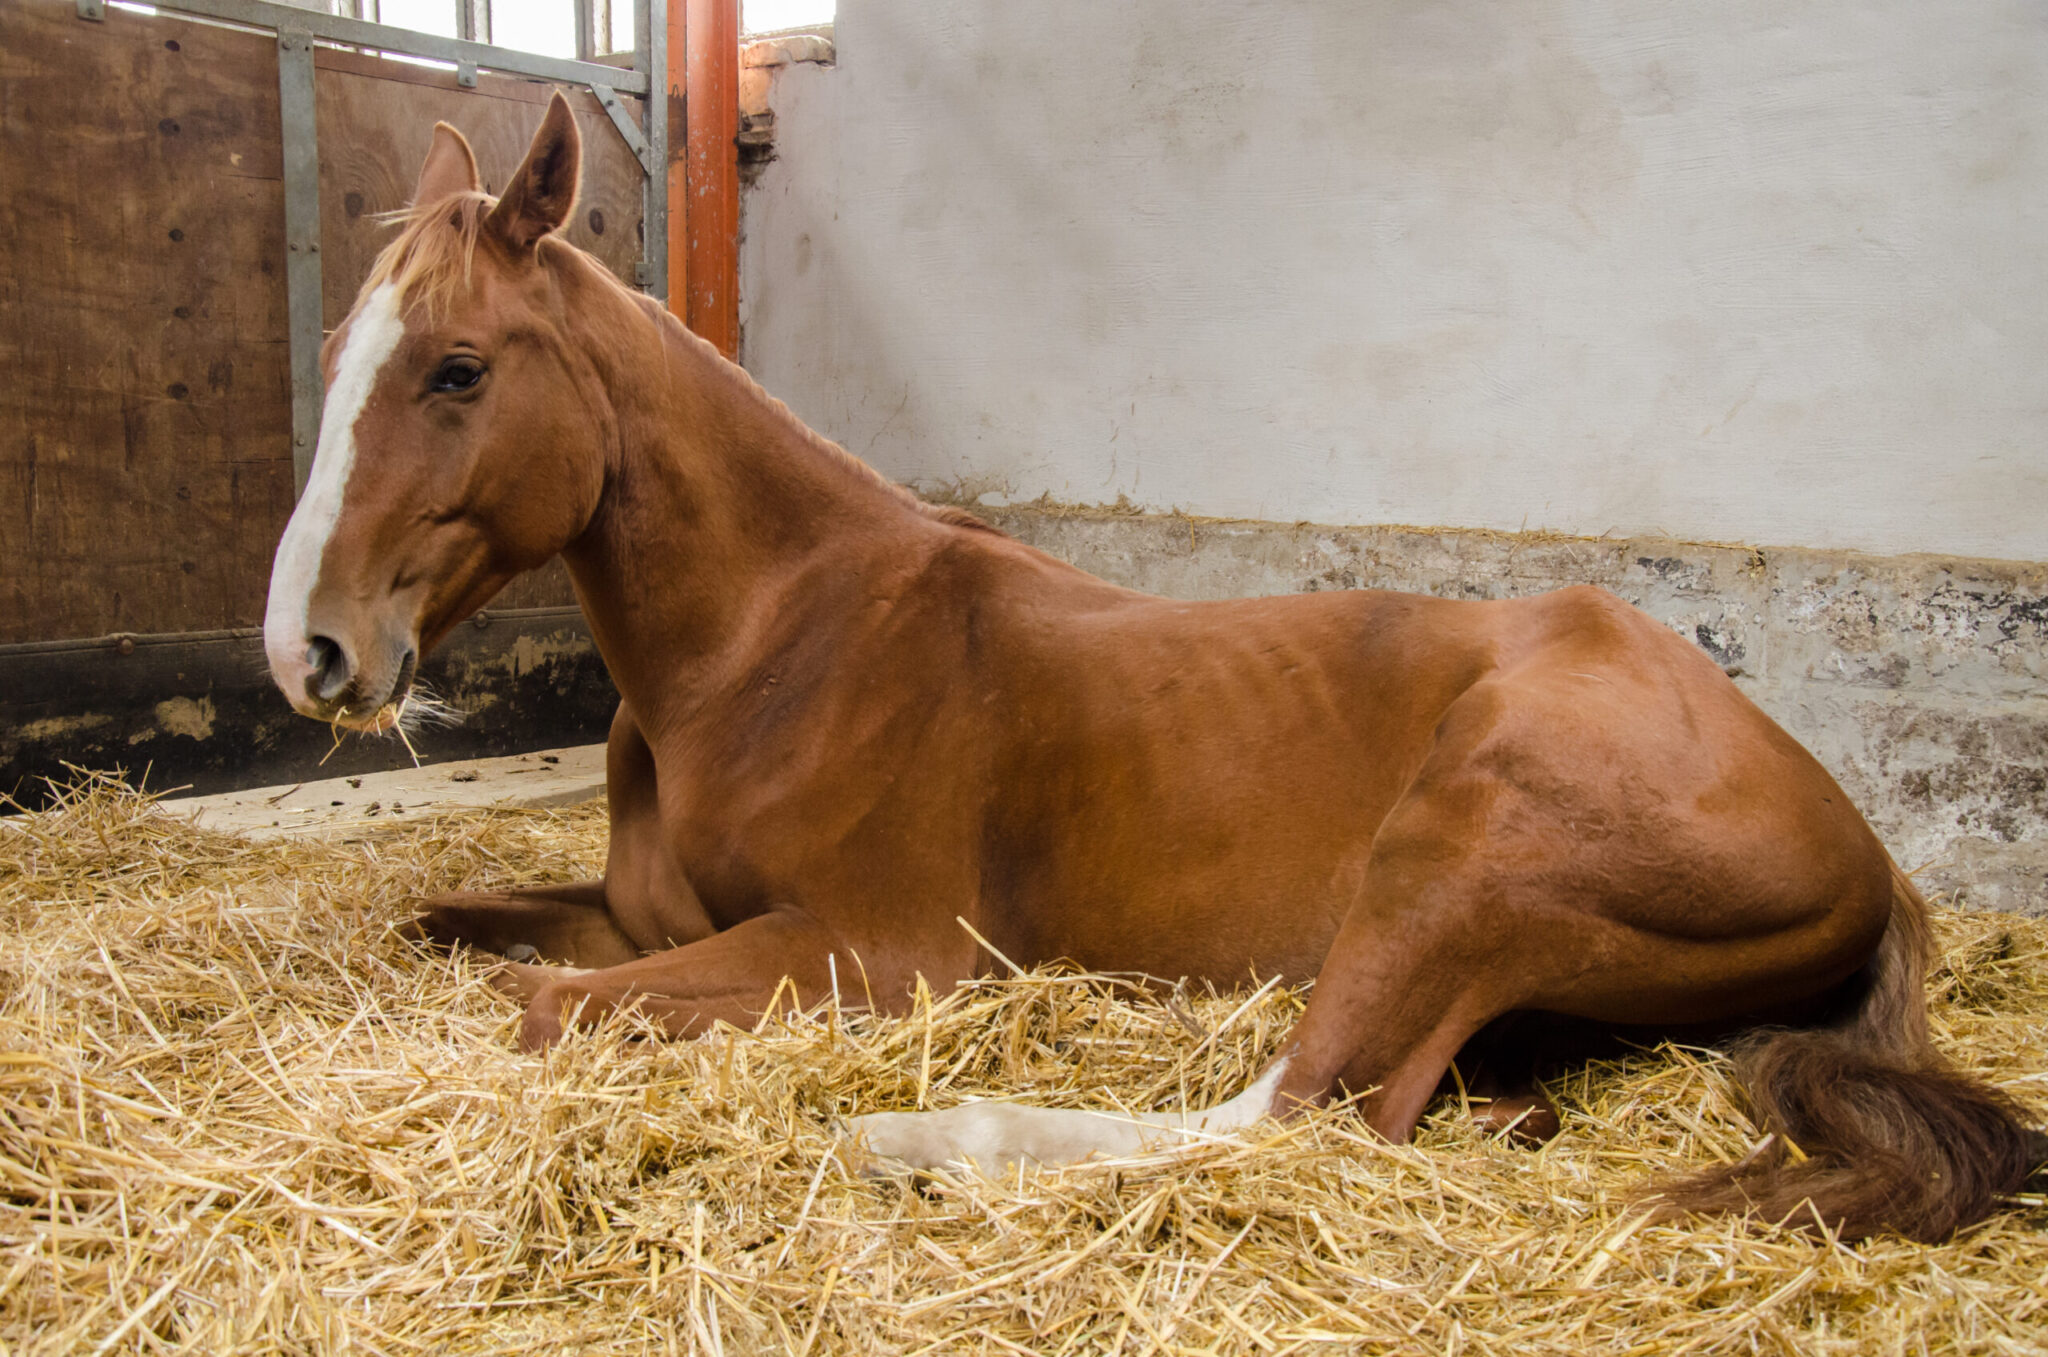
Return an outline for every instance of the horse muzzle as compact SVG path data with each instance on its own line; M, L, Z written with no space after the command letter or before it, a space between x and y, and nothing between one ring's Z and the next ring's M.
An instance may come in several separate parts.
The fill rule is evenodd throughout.
M298 641L266 637L266 651L272 678L296 711L310 718L366 732L383 732L394 726L416 676L418 651L409 639L395 644L379 640L357 647L331 634L317 630Z

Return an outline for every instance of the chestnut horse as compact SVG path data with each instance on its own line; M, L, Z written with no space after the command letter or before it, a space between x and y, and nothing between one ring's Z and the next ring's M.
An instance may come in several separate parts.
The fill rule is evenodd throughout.
M417 659L518 574L561 554L622 700L608 742L610 845L602 881L429 899L414 925L424 938L559 964L504 964L500 984L526 1001L520 1043L532 1051L625 1005L680 1037L837 992L902 1013L917 982L957 984L1005 959L1236 985L1252 974L1316 983L1302 1020L1252 1089L1218 1109L1137 1119L1000 1104L857 1120L871 1150L906 1162L1060 1160L1235 1127L1353 1093L1380 1134L1407 1138L1459 1051L1506 1016L1767 1029L1740 1044L1750 1098L1776 1137L1760 1154L1676 1189L1687 1207L1810 1211L1833 1226L1938 1237L1988 1214L2029 1172L2035 1147L2003 1098L1946 1065L1930 1047L1921 985L1930 950L1924 903L1832 778L1695 647L1614 597L1588 587L1506 602L1459 602L1373 591L1185 604L1112 587L952 510L924 505L815 434L670 316L557 235L576 198L581 144L559 95L501 198L485 196L463 137L439 125L407 220L323 354L327 395L312 479L280 543L265 638L274 680L303 715L382 730L405 699ZM1494 1112L1553 1118L1520 1068Z

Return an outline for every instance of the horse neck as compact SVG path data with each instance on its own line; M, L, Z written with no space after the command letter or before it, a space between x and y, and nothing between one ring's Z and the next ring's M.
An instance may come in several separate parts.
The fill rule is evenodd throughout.
M586 616L617 687L644 726L675 705L692 706L722 677L775 614L774 599L829 553L839 569L860 569L863 559L902 545L924 519L885 482L813 433L745 374L657 305L600 281L583 307L571 307L582 323L573 338L591 356L612 410L614 434L602 497L586 531L564 552Z

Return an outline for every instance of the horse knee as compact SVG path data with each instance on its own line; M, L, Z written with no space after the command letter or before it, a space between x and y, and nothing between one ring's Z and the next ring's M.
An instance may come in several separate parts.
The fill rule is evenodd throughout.
M597 1019L595 995L567 980L554 980L541 985L528 1003L521 1021L518 1045L523 1053L539 1054L559 1042L571 1025L587 1025Z
M526 1011L518 1023L518 1048L530 1056L538 1056L562 1038L569 1028L569 1009L582 1007L561 984L548 984L526 1006Z
M560 1040L565 1030L559 1008L544 1007L537 998L523 1015L518 1040L519 1050L525 1054L540 1054Z

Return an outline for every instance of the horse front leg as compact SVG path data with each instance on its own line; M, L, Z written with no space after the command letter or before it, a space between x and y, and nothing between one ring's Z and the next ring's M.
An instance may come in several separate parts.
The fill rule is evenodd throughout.
M638 959L657 945L675 947L710 934L714 926L687 879L672 861L667 828L660 818L654 758L627 707L622 703L615 717L607 749L608 844L606 874L602 880L492 891L447 893L426 900L404 932L417 939L492 952L518 962L541 960L589 969L612 967Z
M628 1009L650 1016L669 1037L700 1035L718 1021L749 1029L769 1011L790 1012L806 1008L837 992L848 1006L900 1011L908 1007L908 986L869 983L872 967L864 967L860 955L809 914L793 908L762 914L685 946L600 968L507 964L492 976L499 989L527 1004L519 1035L522 1050L538 1052L558 1041L570 1026L593 1026L617 1010Z
M464 946L522 961L544 958L582 967L605 967L626 963L642 953L619 927L608 906L604 880L490 891L445 893L422 902L415 917L399 927L401 936L449 947Z

